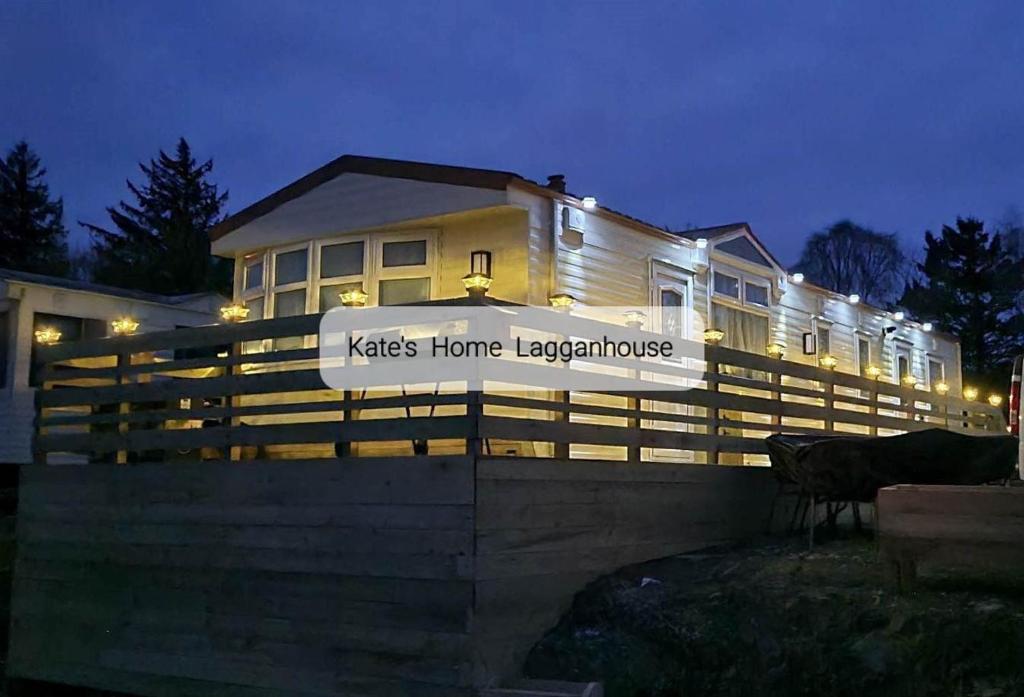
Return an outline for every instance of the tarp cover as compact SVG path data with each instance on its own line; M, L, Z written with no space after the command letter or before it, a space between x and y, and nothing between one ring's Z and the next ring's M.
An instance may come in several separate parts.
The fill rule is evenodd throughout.
M872 501L879 488L897 484L936 484L977 485L1008 478L1015 469L1018 441L1012 436L971 436L939 429L929 429L896 436L880 437L845 436L807 436L773 435L766 440L773 470L781 481L795 483L805 492L833 500Z

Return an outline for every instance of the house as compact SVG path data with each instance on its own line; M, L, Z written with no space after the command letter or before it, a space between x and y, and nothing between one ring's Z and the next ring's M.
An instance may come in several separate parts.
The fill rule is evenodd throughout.
M959 395L962 390L959 341L936 328L812 285L786 270L745 223L671 232L600 205L595 199L568 194L564 176L554 175L546 186L509 172L345 155L226 219L211 232L213 253L235 260L235 298L250 307L249 320L323 312L340 304L340 291L362 287L370 306L459 297L472 250L484 249L493 253L492 297L525 304L545 305L553 294L568 293L583 305L693 307L707 326L724 332L721 345L760 355L784 353L786 360L811 365L834 365L835 371ZM663 332L675 320L663 309L650 319ZM672 329L693 340L693 328L683 326Z
M59 332L59 341L66 341L105 337L113 333L111 322L125 317L138 322L137 331L143 332L206 324L214 321L223 298L215 294L207 293L171 297L105 286L97 284L0 268L0 463L24 464L31 461L31 442L33 430L35 382L32 367L38 342L36 332L48 330Z

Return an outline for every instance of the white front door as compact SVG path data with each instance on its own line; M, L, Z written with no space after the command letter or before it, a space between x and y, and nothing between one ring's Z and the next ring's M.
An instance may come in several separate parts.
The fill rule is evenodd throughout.
M676 338L692 339L693 329L690 319L693 306L692 283L692 274L666 264L653 262L651 278L651 303L653 311L653 330ZM694 452L678 449L660 449L644 448L643 457L650 460L693 462ZM650 401L643 404L644 409L682 415L692 415L693 409L691 405L675 402ZM654 419L641 421L644 428L680 432L689 432L693 430L691 425L675 421L663 421ZM680 377L672 381L683 389L692 381Z

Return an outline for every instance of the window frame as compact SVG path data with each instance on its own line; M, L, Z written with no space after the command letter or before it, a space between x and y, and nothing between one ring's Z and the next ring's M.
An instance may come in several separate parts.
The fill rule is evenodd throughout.
M926 355L925 367L927 372L926 379L926 387L930 392L936 382L947 382L946 373L947 373L945 361L942 357L930 353ZM932 364L938 364L940 372L938 381L932 374Z
M369 279L372 283L372 288L364 287L374 305L379 305L379 286L381 281L428 278L430 287L427 300L437 299L438 276L437 271L437 230L416 230L374 235L371 241L373 262L371 268L372 274ZM385 243L417 241L425 241L426 264L384 268L383 263L383 247Z
M316 297L311 302L314 312L320 313L320 296L322 288L353 283L360 283L364 291L370 294L369 281L373 271L370 235L349 235L317 240L313 242L313 265L310 270L311 286L315 286L315 290L309 294ZM363 245L363 264L361 273L323 278L320 277L323 248L341 244L356 243L360 241ZM376 304L370 297L367 304Z
M865 371L868 366L873 364L873 359L876 352L874 346L871 335L858 329L853 332L854 340L854 354L857 374L863 377ZM867 364L863 364L861 359L860 350L861 342L867 343Z

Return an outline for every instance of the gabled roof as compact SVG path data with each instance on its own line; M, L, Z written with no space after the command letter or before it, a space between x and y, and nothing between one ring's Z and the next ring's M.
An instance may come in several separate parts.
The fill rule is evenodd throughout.
M229 217L211 229L209 235L211 240L215 240L250 222L267 214L284 204L343 174L354 173L495 190L505 190L509 184L516 181L536 186L541 186L513 172L352 155L343 155Z
M672 233L690 240L706 239L713 244L718 240L736 233L741 233L748 237L762 254L780 270L785 271L785 267L781 264L753 232L748 223L744 222L736 222L722 225L675 232Z
M10 269L0 268L0 282L6 281L100 294L155 303L170 305L177 305L207 297L218 296L216 292L205 292L172 296L110 286L91 282L33 273Z

